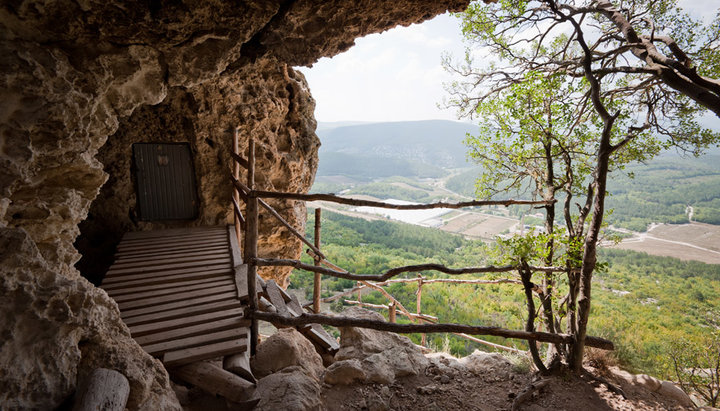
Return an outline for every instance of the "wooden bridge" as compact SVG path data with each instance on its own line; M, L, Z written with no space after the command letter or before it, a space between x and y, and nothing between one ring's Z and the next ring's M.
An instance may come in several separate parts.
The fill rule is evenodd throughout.
M120 309L122 319L129 328L132 336L146 352L161 359L168 368L208 359L238 354L247 354L249 349L249 320L243 317L248 302L247 267L242 261L234 227L215 226L205 227L128 232L119 244L114 263L109 270L101 287L116 301ZM256 276L256 291L264 309L299 317L304 312L297 299L278 287L273 281L266 282ZM319 326L313 325L298 328L324 351L337 349L337 342Z

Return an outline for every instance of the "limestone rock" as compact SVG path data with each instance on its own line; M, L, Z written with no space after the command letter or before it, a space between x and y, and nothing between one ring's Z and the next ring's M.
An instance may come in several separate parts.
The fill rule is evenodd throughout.
M366 382L370 383L385 384L392 384L395 379L395 371L392 364L385 355L379 353L370 356L363 360L361 365L366 377Z
M476 375L491 375L497 378L504 379L508 379L513 372L513 365L509 360L500 354L496 353L488 353L477 350L475 350L472 354L459 360L459 363Z
M321 391L321 387L315 379L309 376L298 366L286 368L280 372L269 375L261 379L257 383L257 387L253 398L260 400L256 408L258 410L266 410L270 411L281 410L294 411L317 410L322 409L322 402L320 397Z
M695 406L693 402L687 394L683 390L673 383L669 381L662 381L660 388L657 391L658 394L671 398L678 402L681 405L687 407L693 407Z
M333 385L349 385L357 381L366 381L366 374L359 360L355 359L351 359L349 360L337 361L327 368L323 378L324 382Z
M340 348L335 358L339 360L356 358L357 359L363 359L375 354L400 346L414 346L414 344L406 337L393 333L369 329L349 327L340 327ZM384 318L378 313L358 307L349 307L342 312L343 316L384 321Z
M251 368L256 377L261 378L288 367L298 366L309 376L316 379L320 377L324 370L321 357L315 350L311 342L293 328L283 328L258 345L256 354L251 360Z

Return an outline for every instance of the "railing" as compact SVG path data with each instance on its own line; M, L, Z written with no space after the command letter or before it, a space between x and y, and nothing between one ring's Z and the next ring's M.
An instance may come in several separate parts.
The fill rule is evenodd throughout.
M487 273L518 272L524 267L517 266L498 266L451 268L438 264L422 264L393 268L382 274L372 275L350 273L329 261L320 249L320 209L316 210L315 242L311 242L261 198L269 198L305 201L327 201L341 204L407 210L416 210L438 208L459 208L494 205L548 205L547 201L506 200L500 201L471 201L456 203L441 202L429 204L398 205L381 202L340 197L333 194L306 194L255 190L255 143L253 137L249 138L247 160L239 154L239 133L237 129L234 136L233 165L232 177L234 221L239 244L244 244L244 261L248 266L247 280L250 303L245 315L251 319L251 354L255 353L258 338L257 320L267 321L276 325L297 326L315 323L339 327L359 327L399 333L453 333L496 348L516 350L481 340L473 336L486 335L557 344L574 344L574 336L536 331L530 324L523 331L500 328L447 323L436 323L437 318L420 313L420 303L422 284L441 283L463 283L486 284L508 283L524 285L521 281L511 279L491 280L443 279L428 279L424 277L409 279L391 279L407 272L437 271L452 275ZM296 318L274 313L259 311L255 278L258 266L281 266L298 268L314 273L313 301L312 305L314 314L305 313ZM325 300L337 299L367 288L375 289L387 297L390 322L326 315L320 314L320 284L322 275L359 281L358 287ZM266 210L297 238L308 246L308 252L313 258L315 264L311 265L292 259L260 258L257 254L258 226L258 215L260 206ZM395 282L412 282L418 282L418 301L416 313L411 313L381 286ZM611 341L597 337L588 336L584 342L588 346L609 350L615 349ZM565 267L525 267L535 272L566 272ZM411 324L399 324L394 321L398 309L413 322L419 322ZM240 182L240 167L247 169L247 184ZM240 199L246 203L246 212L244 216L240 208ZM361 300L348 302L362 305ZM245 233L244 243L240 237Z

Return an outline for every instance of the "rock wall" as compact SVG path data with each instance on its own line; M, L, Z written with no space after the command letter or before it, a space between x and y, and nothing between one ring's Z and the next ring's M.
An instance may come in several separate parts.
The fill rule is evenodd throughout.
M81 256L73 245L95 198L99 197L83 229L89 239L105 226L114 237L123 230L148 227L131 219L132 195L127 174L127 144L137 137L132 126L140 126L158 138L156 122L181 119L172 138L189 139L196 155L202 206L201 218L191 224L220 223L229 216L229 194L220 188L225 187L230 129L240 124L244 137L253 134L258 141L259 188L305 191L313 180L317 142L314 136L313 104L303 78L290 67L311 64L322 56L331 56L349 48L356 37L423 20L450 9L455 11L467 5L467 1L451 0L326 2L321 0L245 1L212 0L200 2L157 0L130 3L110 0L54 1L20 0L0 3L0 91L0 222L2 286L0 290L0 366L0 408L53 408L72 395L78 379L95 366L118 369L131 380L131 408L168 409L176 404L163 367L146 355L129 337L113 301L81 277L74 266ZM285 235L266 216L262 217L260 253L297 257L300 244L284 242ZM304 209L290 202L275 204L294 225L303 225ZM93 255L92 241L81 240L77 245ZM286 272L263 273L282 282ZM117 191L117 205L110 204ZM99 191L109 177L110 185Z

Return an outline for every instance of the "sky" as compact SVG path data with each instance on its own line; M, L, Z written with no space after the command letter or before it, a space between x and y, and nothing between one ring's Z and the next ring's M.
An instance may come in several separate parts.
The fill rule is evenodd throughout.
M441 67L442 54L450 53L456 61L463 58L465 49L458 20L447 13L420 24L397 28L357 39L351 49L332 58L322 58L310 68L304 67L298 68L306 77L316 104L315 118L321 122L354 121L382 122L438 119L457 120L456 110L438 107L448 95L442 86L454 78ZM720 4L719 0L680 0L680 4L693 15L711 19ZM715 129L720 129L720 120L713 116L707 116L701 122Z

